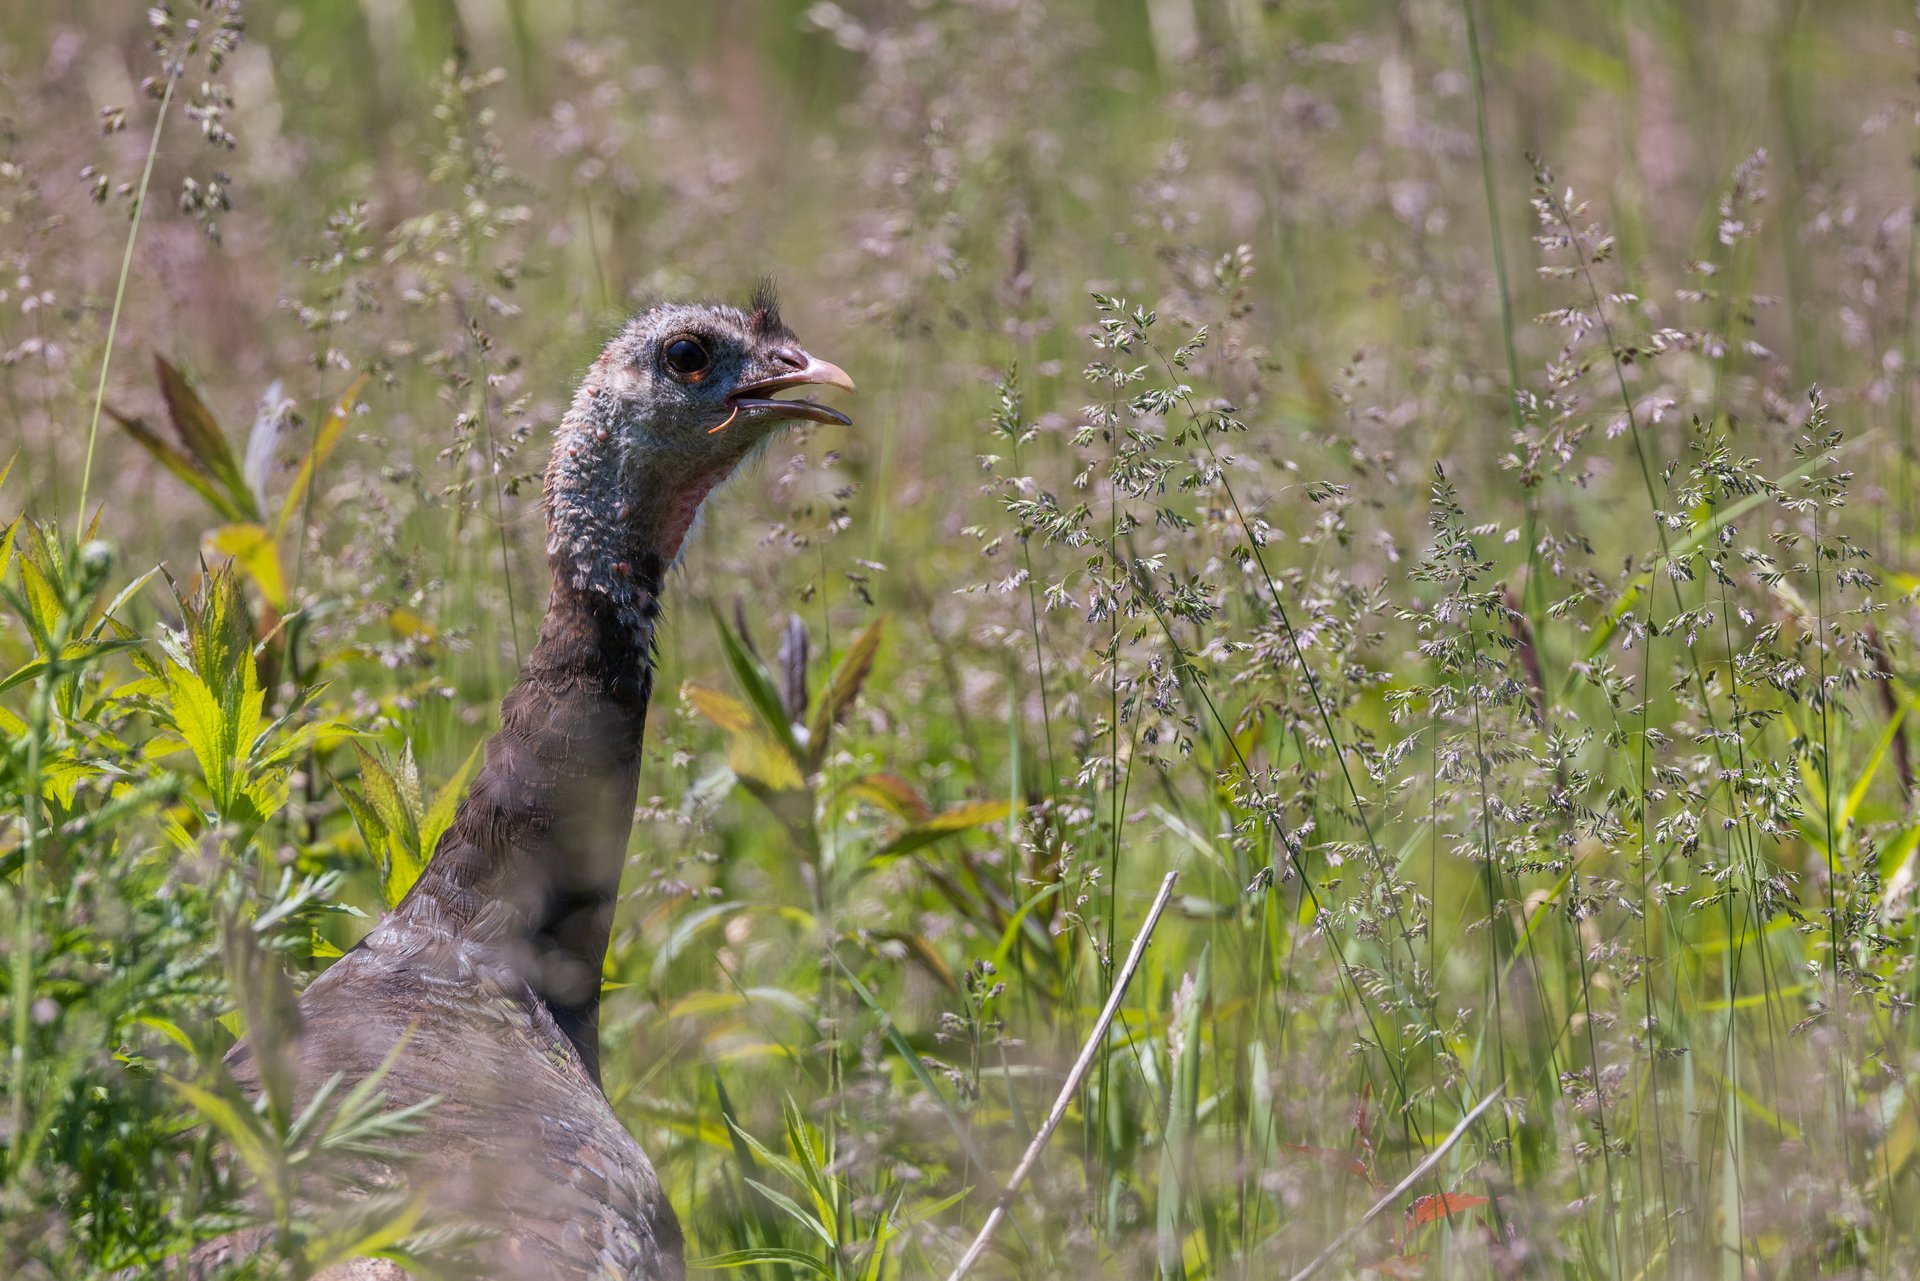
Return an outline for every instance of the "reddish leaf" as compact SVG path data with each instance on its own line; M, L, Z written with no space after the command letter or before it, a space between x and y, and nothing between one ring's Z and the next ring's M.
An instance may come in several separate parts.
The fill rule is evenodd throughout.
M1371 1185L1372 1181L1365 1163L1351 1153L1329 1148L1295 1144L1286 1144L1287 1149L1319 1161L1330 1169L1350 1174Z
M1373 1273L1399 1281L1411 1281L1426 1276L1424 1267L1427 1255L1422 1253L1396 1255L1371 1263L1358 1265L1360 1271Z
M1376 1149L1369 1130L1369 1116L1371 1097L1371 1081L1364 1083L1361 1095L1351 1116L1352 1123L1362 1148L1371 1158Z
M1417 1198L1407 1212L1412 1225L1419 1226L1490 1203L1490 1198L1471 1194L1441 1193Z

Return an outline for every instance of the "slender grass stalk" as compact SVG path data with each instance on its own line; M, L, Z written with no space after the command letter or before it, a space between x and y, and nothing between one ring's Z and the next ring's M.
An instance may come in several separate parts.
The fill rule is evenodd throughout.
M86 536L87 510L91 473L111 362L124 303L134 250L147 201L147 195L161 136L182 68L176 61L169 69L135 195L130 224L117 281L88 431L75 527L76 544Z
M1110 990L1104 1006L1038 1132L1033 1137L976 1237L950 1274L947 1281L961 1281L986 1250L1009 1205L1055 1132L1090 1070L1145 954L1146 948L1171 897L1179 873L1167 872Z

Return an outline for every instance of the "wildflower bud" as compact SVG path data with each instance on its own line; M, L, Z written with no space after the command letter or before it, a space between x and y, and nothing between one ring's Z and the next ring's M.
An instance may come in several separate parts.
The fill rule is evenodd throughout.
M95 539L84 543L79 552L80 583L84 591L90 593L98 589L112 569L113 553L111 546L104 541Z

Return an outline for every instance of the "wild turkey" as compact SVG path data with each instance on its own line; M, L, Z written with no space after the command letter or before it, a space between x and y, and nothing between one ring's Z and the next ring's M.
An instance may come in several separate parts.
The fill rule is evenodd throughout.
M705 497L784 422L801 419L847 425L847 417L810 400L772 398L791 387L854 388L844 371L803 351L764 287L746 312L720 305L660 305L633 320L598 356L563 419L545 481L552 596L536 644L501 709L501 730L487 743L485 765L417 884L362 942L310 985L300 1000L299 1093L304 1099L335 1073L361 1081L395 1056L382 1084L393 1107L435 1096L401 1177L425 1194L431 1211L482 1225L481 1266L492 1276L558 1281L591 1278L677 1279L684 1275L681 1230L647 1158L617 1118L600 1087L598 1060L599 983L635 805L655 627L665 578ZM259 1245L244 1234L205 1246L194 1258L196 1276ZM328 1275L367 1279L405 1276L392 1263L363 1261ZM259 1068L245 1043L229 1059L243 1085L257 1090Z

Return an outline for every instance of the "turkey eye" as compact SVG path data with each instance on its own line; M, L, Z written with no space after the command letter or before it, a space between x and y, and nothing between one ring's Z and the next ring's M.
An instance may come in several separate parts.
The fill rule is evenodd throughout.
M696 382L708 372L711 364L711 358L705 346L695 338L684 336L671 339L664 347L663 360L668 370L680 379L689 382Z

